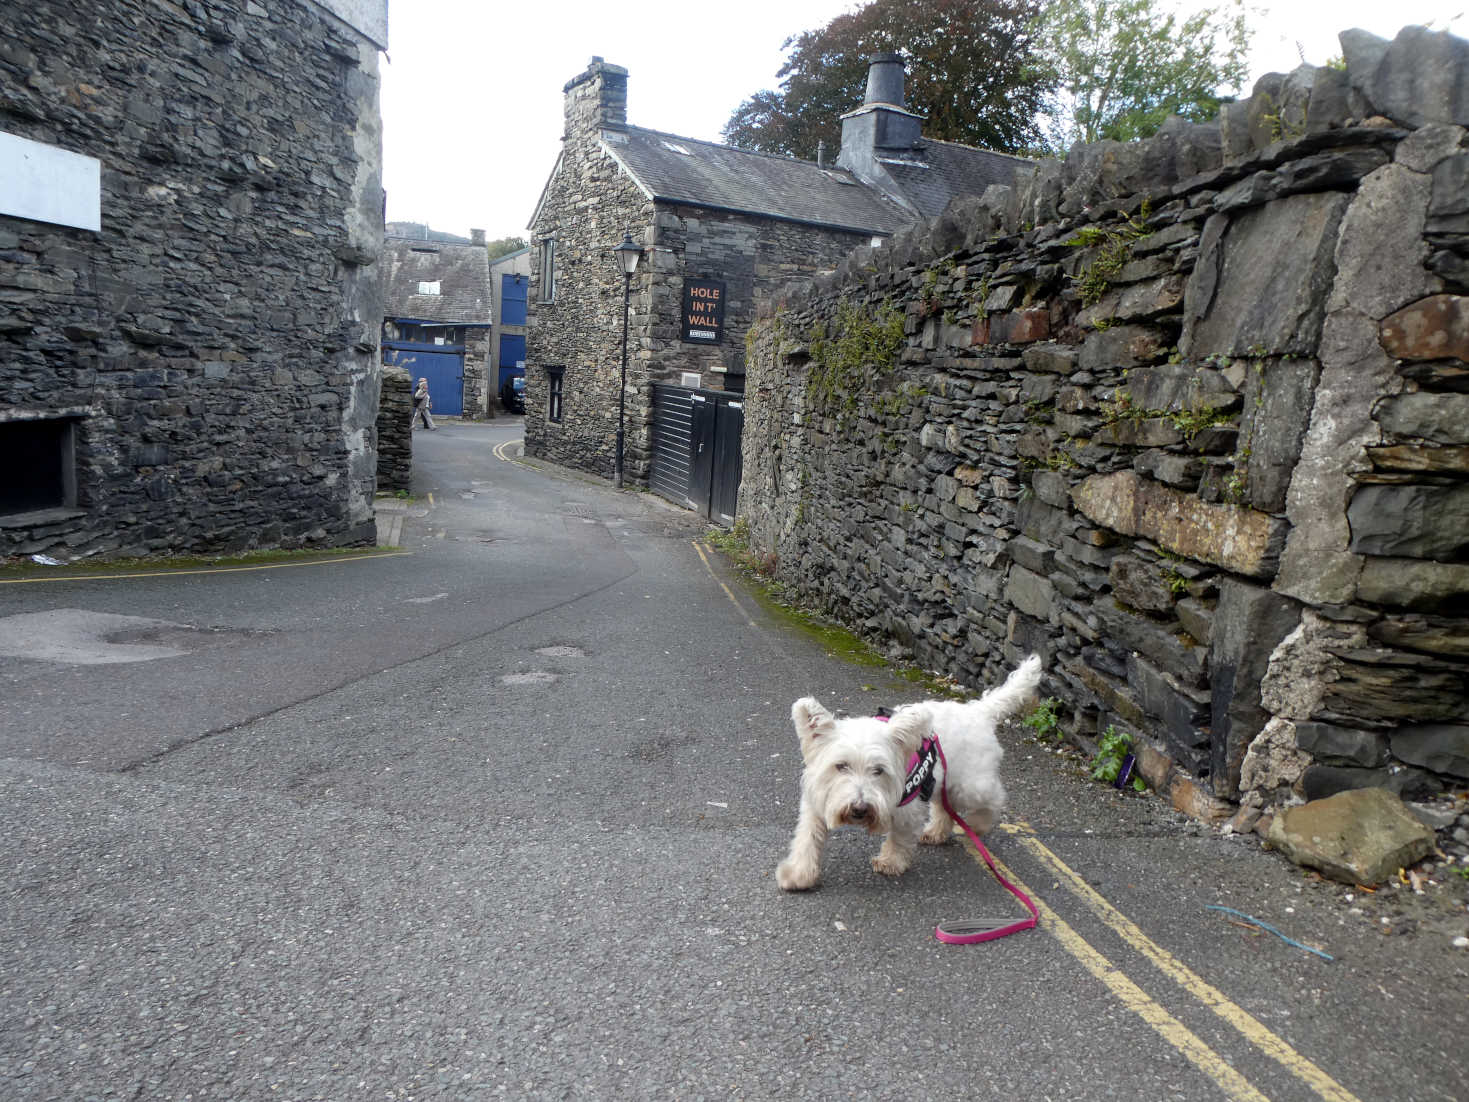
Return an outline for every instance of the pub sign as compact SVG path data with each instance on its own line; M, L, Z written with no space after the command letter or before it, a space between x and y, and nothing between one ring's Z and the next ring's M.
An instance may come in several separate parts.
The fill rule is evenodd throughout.
M719 281L692 279L685 279L683 288L682 305L683 309L682 340L686 342L716 344L721 341L724 318L725 298L725 284Z

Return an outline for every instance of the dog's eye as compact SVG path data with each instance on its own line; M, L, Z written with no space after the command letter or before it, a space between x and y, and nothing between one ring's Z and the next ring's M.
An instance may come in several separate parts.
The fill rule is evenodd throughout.
M874 766L871 771L873 776L880 777L884 775L885 771L882 766Z
M834 768L837 772L845 772L849 771L849 763L843 761L835 763Z

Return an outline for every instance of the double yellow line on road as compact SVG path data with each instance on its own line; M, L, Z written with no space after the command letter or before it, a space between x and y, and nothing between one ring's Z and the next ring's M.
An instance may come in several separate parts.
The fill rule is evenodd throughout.
M1183 989L1328 1102L1360 1102L1358 1098L1242 1008L1152 940L1045 845L1033 833L1026 823L1000 825L999 829L1012 834L1021 846L1053 871L1061 884L1129 945ZM1042 927L1052 933L1064 948L1158 1034L1213 1081L1232 1099L1256 1101L1267 1097L1093 947L999 861L995 861L1002 873L1035 901L1042 914Z

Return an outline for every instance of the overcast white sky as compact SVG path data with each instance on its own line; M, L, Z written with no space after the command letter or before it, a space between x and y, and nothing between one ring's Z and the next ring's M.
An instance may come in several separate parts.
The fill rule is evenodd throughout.
M628 121L636 125L715 142L733 110L754 92L776 86L775 74L784 60L781 44L789 35L824 26L834 16L861 6L856 0L748 0L736 5L689 4L686 0L518 0L390 0L388 57L381 59L386 184L389 220L427 222L434 228L467 236L470 227L485 228L490 239L522 235L557 154L562 127L562 87L596 56L629 69ZM1468 0L1253 0L1255 33L1251 82L1265 72L1292 70L1304 58L1315 65L1340 53L1336 32L1357 26L1389 38L1402 26L1419 22L1469 36Z

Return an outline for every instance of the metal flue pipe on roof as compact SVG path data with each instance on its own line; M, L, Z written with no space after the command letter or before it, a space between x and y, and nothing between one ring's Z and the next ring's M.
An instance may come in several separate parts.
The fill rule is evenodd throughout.
M900 55L896 53L880 53L872 56L869 61L869 69L864 104L883 104L904 107L904 66Z

